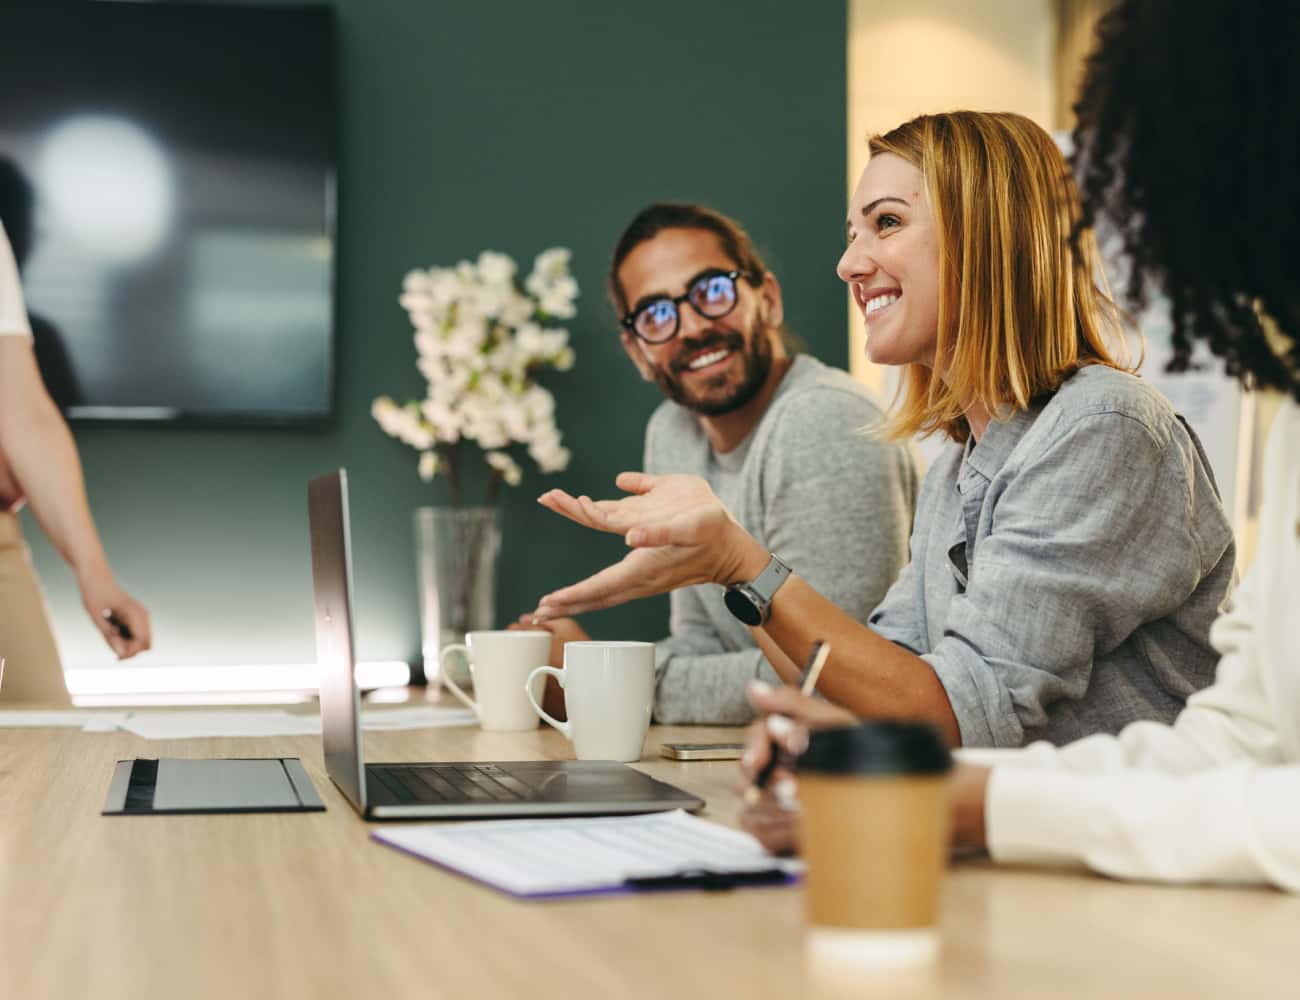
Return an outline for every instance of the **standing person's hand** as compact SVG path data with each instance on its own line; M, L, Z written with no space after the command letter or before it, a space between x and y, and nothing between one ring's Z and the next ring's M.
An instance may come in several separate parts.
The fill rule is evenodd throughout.
M150 618L147 609L123 590L109 571L104 569L79 578L79 584L83 605L96 627L119 659L126 659L152 647L152 638ZM116 618L130 634L129 640L109 619L109 614Z
M755 578L766 566L770 555L742 528L702 478L680 474L657 476L634 472L619 474L615 485L633 495L614 501L594 501L584 495L576 498L560 490L552 490L538 498L543 506L589 528L622 535L633 551L617 563L580 582L542 597L535 615L541 622L610 606L704 582L728 583Z
M748 790L768 762L772 742L793 759L806 749L810 731L854 725L858 720L848 711L788 687L774 688L760 680L749 685L748 699L761 716L749 728L741 766ZM741 827L758 839L767 850L776 854L798 850L798 806L795 777L788 767L777 765L764 789L745 799L740 818Z

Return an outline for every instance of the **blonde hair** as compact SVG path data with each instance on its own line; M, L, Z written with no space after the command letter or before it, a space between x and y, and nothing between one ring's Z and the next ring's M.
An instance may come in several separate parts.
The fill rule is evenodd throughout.
M961 443L970 435L963 411L978 403L995 419L1003 419L1056 389L1079 368L1093 363L1133 371L1114 355L1108 341L1123 358L1122 313L1097 281L1105 281L1092 231L1074 232L1080 220L1079 196L1068 166L1049 135L1031 120L1016 114L961 111L918 117L869 140L870 154L892 153L917 167L924 176L938 234L940 283L935 367L908 365L885 433L894 439L939 431Z

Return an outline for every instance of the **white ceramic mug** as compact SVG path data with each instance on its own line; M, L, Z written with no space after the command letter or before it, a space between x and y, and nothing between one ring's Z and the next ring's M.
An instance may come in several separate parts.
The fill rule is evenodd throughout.
M518 731L537 728L537 721L526 688L531 672L549 660L551 637L549 632L492 630L468 632L465 644L450 644L442 650L439 659L443 682L459 700L474 711L483 730ZM447 656L457 651L462 652L469 664L475 695L473 699L453 681L447 669ZM538 683L535 689L540 696L543 683Z
M527 694L535 713L571 740L578 760L610 760L628 762L640 759L651 716L655 684L654 643L619 641L581 641L564 644L564 670L548 666L537 667L529 676ZM564 690L568 721L560 722L545 712L534 693L534 685L548 674L554 676Z

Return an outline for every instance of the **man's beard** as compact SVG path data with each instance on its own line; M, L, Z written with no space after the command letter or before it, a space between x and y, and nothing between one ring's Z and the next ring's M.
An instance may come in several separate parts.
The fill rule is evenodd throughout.
M771 370L773 359L771 331L764 326L753 331L751 350L745 352L745 337L737 332L711 330L685 344L680 356L681 361L673 361L665 368L655 367L654 379L664 393L676 403L701 416L718 416L738 410L753 400L763 387ZM730 373L725 373L710 379L697 389L687 388L682 375L688 371L684 360L701 352L724 347L743 358L742 377L731 390L721 394L711 393L710 389L721 388Z

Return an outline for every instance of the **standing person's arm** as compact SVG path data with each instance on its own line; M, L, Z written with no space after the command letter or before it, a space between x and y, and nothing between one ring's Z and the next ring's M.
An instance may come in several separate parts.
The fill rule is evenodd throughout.
M79 458L71 434L41 381L30 340L22 337L0 337L0 449L44 533L76 575L84 607L105 640L121 659L151 647L151 630L148 612L117 584L103 550L87 503ZM130 629L132 639L122 638L106 619L103 612L111 611Z

